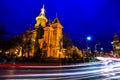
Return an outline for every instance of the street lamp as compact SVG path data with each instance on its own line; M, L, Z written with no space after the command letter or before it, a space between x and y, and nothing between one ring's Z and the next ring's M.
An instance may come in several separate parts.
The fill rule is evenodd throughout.
M113 45L114 42L112 40L111 44Z
M91 48L88 46L88 40L89 42L92 38L89 36L85 39L87 39L86 42L87 46L87 50Z
M92 39L89 35L87 38L87 41L90 41Z
M97 51L97 46L102 44L99 43L97 45L96 43L94 49L95 47L95 51Z
M99 48L101 49L102 52L103 50L103 48Z

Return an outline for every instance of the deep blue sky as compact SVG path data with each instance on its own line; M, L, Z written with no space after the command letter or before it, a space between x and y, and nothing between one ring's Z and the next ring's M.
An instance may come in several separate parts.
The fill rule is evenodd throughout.
M105 45L109 45L112 40L113 36L114 33L118 33L120 36L120 0L0 0L0 36L8 33L12 35L21 33L28 29L30 27L30 23L34 28L35 20L36 16L38 16L40 12L40 10L43 4L45 5L46 13L46 17L52 21L53 21L56 15L57 12L58 16L58 17L61 23L64 27L63 32L64 32L70 35L70 37L74 40L78 40L83 39L87 36L89 35L92 36L92 39L94 43L100 42L104 44Z

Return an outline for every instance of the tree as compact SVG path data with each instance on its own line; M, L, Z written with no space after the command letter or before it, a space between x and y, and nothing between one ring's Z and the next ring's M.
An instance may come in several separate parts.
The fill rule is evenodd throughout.
M63 48L66 48L74 46L73 45L72 40L65 34L63 34Z

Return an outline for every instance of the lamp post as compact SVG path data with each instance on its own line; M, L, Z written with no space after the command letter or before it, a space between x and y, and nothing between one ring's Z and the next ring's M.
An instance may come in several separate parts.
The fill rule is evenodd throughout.
M91 36L87 36L86 40L87 50L87 58L89 61L90 57L90 49L89 51L90 48L88 44L88 41L91 41L92 37L91 39Z
M88 42L89 41L92 39L89 35L86 39L87 39L86 41L87 47L87 51L89 49Z
M97 50L97 46L102 44L99 43L94 45L96 46L94 47L95 51Z
M98 55L97 46L102 44L100 43L96 43L98 44L95 44L94 48L94 52L97 57ZM103 49L103 48L102 47L102 49Z

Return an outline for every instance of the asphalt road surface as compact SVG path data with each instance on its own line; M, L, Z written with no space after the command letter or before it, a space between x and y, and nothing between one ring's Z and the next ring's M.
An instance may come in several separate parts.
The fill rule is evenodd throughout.
M120 62L115 62L111 61L105 62L100 61L98 62L94 62L78 64L67 65L51 64L0 64L0 80L3 79L7 80L8 79L20 79L29 80L27 79L36 80L119 80L120 78Z

